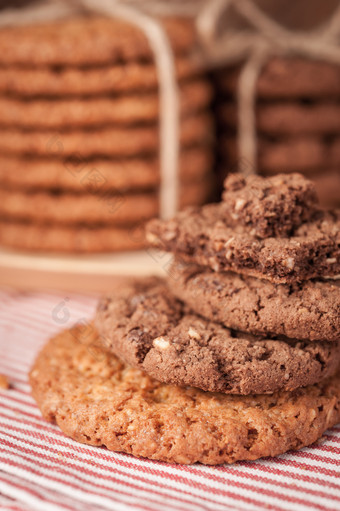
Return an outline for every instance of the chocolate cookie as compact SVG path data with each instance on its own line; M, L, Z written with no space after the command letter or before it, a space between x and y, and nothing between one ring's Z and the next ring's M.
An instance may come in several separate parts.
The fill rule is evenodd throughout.
M109 191L119 191L124 192L149 190L159 185L160 181L160 165L158 156L153 156L142 158L134 158L107 160L109 159L88 159L80 157L59 159L43 158L30 158L11 156L0 156L0 182L3 187L28 190L32 189L39 190L48 189L83 192L88 190ZM213 158L213 153L211 148L203 146L184 149L180 152L179 169L179 178L182 183L187 183L200 181L208 177L212 178Z
M157 91L159 82L155 62L131 62L85 67L62 67L56 66L31 68L14 66L0 68L0 92L9 95L25 97L54 97L77 96L97 96L103 94L110 94L152 91ZM177 80L181 83L189 78L198 77L202 72L194 61L186 57L176 57L174 62L176 71Z
M53 157L76 156L80 154L82 158L100 156L133 156L154 153L159 150L159 130L157 126L140 126L136 127L110 127L59 132L54 130L29 131L13 129L0 129L0 151L4 154L12 154L19 155L26 154ZM202 113L193 115L182 120L180 128L180 141L183 146L190 146L212 141L213 125L212 118L209 113Z
M340 70L339 65L297 57L272 57L264 67L260 75L257 85L256 92L256 96L264 99L277 98L321 98L329 100L330 96L338 98L340 93ZM238 66L219 73L218 80L223 91L230 93L235 93L241 68Z
M128 364L145 371L151 376L162 382L194 386L206 391L240 394L270 393L280 390L289 390L315 383L335 372L340 362L340 342L317 342L311 343L294 340L280 340L254 337L249 334L239 333L214 322L205 319L192 312L181 302L172 296L164 281L144 278L126 286L99 301L95 323L104 345Z
M117 252L139 250L145 246L144 229L144 224L140 223L137 225L117 227L111 225L91 226L77 226L41 225L34 223L30 223L23 221L16 221L0 219L0 245L25 251L53 253L88 253Z
M335 102L320 101L309 105L297 102L287 103L261 103L257 105L256 112L256 127L258 132L271 136L286 135L290 136L294 135L327 134L333 135L340 132L340 105ZM237 113L237 109L235 105L230 102L220 106L218 114L221 124L232 128L238 125Z
M281 335L288 337L313 341L340 341L340 284L336 281L307 281L300 284L274 284L268 281L244 276L229 272L225 272L217 274L209 269L193 265L187 265L176 260L169 271L168 285L172 293L196 313L212 321L222 323L227 327L256 335L276 336Z
M80 98L48 99L21 100L17 98L0 97L0 126L37 129L42 128L81 128L111 125L131 125L141 123L151 124L159 119L159 98L157 91L143 94L127 95L115 97L102 97L79 99ZM188 82L179 88L180 111L182 117L209 107L212 96L212 90L207 81L202 79Z
M218 272L231 270L240 273L270 280L277 283L287 283L300 282L307 279L340 274L340 256L339 252L340 236L340 212L318 212L312 220L301 225L287 238L274 238L260 239L255 236L245 227L241 225L236 226L228 224L225 214L225 206L221 203L203 206L202 208L190 208L180 213L170 221L152 220L147 227L147 238L150 244L162 250L170 251L190 262L209 267Z
M230 463L240 460L252 460L266 456L273 456L309 445L316 441L326 429L336 424L340 419L340 374L318 384L290 392L282 392L271 395L243 396L206 393L189 387L183 388L160 383L138 370L130 368L105 350L98 347L98 335L91 324L62 332L50 340L37 357L30 374L30 380L33 395L45 419L58 425L66 435L82 443L98 446L105 446L111 450L164 461L188 464L198 462L209 464Z
M0 192L0 217L26 221L33 221L39 224L93 224L128 225L135 222L139 222L158 216L160 204L158 190L154 190L143 193L125 194L118 192L101 193L95 190L92 193L83 188L83 193L78 193L58 191L52 192L47 191L35 192L9 190L2 188ZM211 180L209 175L202 180L193 182L186 185L181 184L179 188L179 207L185 207L191 204L200 205L208 199L212 192Z
M267 238L273 236L287 236L303 222L311 218L317 203L317 196L313 183L299 174L280 174L270 178L265 178L255 175L245 177L241 174L231 174L226 179L224 183L223 203L225 207L224 211L229 223L241 224L247 227L253 235L262 238Z
M22 65L27 66L28 61L33 66L68 66L111 65L127 61L154 61L154 55L145 36L142 31L131 24L118 20L101 17L80 17L41 24L2 28L0 34L0 64L5 65ZM177 19L166 18L162 22L175 54L181 54L189 52L195 40L195 32L194 25L190 20L175 18Z

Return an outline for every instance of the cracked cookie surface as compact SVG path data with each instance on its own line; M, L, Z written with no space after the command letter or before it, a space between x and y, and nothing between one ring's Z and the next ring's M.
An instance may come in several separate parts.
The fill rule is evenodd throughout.
M229 329L217 323L205 319L192 312L180 301L173 296L163 280L143 278L132 282L99 302L95 322L103 344L128 364L145 371L151 376L165 383L194 386L206 391L242 394L270 393L280 390L290 390L318 382L336 371L340 358L340 342L306 342L295 340L256 337Z
M217 274L208 268L185 264L175 261L169 271L171 276L168 280L169 288L175 296L187 304L194 312L228 327L257 335L283 335L287 337L315 341L340 341L340 282L331 280L323 281L316 281L312 280L301 283L287 284L274 284L268 281L240 275L230 272L222 272Z
M242 396L203 392L193 388L184 388L159 383L139 370L128 367L112 354L98 345L98 334L90 323L89 325L64 331L48 342L36 359L30 375L30 381L33 395L45 419L56 423L65 434L80 442L153 459L186 464L197 462L208 464L230 463L240 460L252 460L265 456L273 456L309 445L316 441L326 429L340 421L340 373L321 383L291 392L282 392L271 395Z
M261 239L250 233L250 229L242 225L231 225L226 217L223 203L206 205L201 208L189 208L179 213L171 220L152 219L147 226L147 239L150 244L162 250L172 252L187 261L212 268L216 272L229 270L279 283L300 282L307 279L339 275L340 271L340 211L327 212L317 211L312 219L296 228L289 237Z
M312 217L318 201L313 183L299 174L280 174L267 178L256 175L244 176L240 174L231 174L225 179L223 197L224 215L228 218L228 222L235 225L240 224L246 226L252 235L262 238L287 236L304 222Z

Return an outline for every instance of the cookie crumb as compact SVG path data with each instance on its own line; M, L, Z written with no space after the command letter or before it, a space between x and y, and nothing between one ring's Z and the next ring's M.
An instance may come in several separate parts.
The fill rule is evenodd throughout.
M8 379L5 375L1 374L0 375L0 389L2 389L6 390L10 388L9 380Z

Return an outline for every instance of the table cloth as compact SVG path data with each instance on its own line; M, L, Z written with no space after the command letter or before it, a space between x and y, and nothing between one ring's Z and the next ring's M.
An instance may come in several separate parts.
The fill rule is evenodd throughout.
M301 511L306 510L335 511L340 509L340 425L328 430L317 444L297 452L291 452L276 458L212 467L200 465L185 466L140 459L121 453L111 453L107 449L84 445L67 438L56 426L44 421L30 394L27 374L37 352L48 338L63 328L67 328L76 322L87 322L93 314L97 297L57 293L21 293L4 289L0 294L0 372L10 379L11 389L0 391L0 509L17 511L98 510L158 510L162 511L249 510Z

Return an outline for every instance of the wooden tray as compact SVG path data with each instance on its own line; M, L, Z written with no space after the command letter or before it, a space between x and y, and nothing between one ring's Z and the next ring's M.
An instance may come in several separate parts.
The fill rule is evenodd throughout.
M127 276L160 275L166 275L172 255L147 249L137 252L118 253L112 254L81 255L31 254L0 248L0 286L14 288L20 290L63 290L77 292L104 292L109 290L121 280Z

